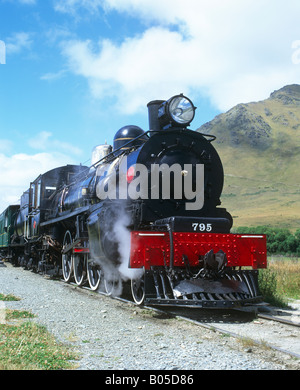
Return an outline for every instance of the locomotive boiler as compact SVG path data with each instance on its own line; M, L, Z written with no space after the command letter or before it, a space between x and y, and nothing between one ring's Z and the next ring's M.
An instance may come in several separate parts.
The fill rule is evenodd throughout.
M29 268L35 265L36 270L57 275L61 272L66 283L74 280L80 286L86 283L95 291L102 286L107 294L117 294L123 284L129 281L133 298L137 304L187 306L191 307L228 308L258 302L260 297L258 282L258 268L266 268L266 237L262 235L240 235L230 233L232 226L232 218L229 212L220 206L224 179L222 162L212 143L216 137L187 129L194 118L196 109L190 99L182 95L177 95L168 100L153 101L148 104L149 130L145 131L134 125L123 126L115 135L113 145L100 145L94 149L91 167L73 166L62 167L43 175L36 183L35 192L29 192L20 209L15 237L10 249ZM23 243L25 255L19 255Z

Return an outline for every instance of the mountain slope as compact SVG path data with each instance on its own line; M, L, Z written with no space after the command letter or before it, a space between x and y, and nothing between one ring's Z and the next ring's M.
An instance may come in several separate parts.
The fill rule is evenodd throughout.
M234 226L250 226L266 224L279 227L286 227L294 230L300 227L300 85L289 85L271 94L269 98L263 101L237 105L227 112L218 116L197 130L203 133L217 135L217 140L213 143L222 158L225 175L225 183L222 198L222 205L230 211L234 218Z

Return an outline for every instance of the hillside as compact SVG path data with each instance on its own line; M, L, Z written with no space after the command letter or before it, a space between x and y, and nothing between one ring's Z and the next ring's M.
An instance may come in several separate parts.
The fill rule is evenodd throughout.
M237 105L227 112L219 115L210 122L203 125L197 130L203 133L216 135L217 139L213 144L218 151L223 162L225 177L225 183L222 198L222 206L227 208L234 217L234 226L251 226L267 224L272 226L285 227L294 230L300 227L300 85L290 85L272 93L268 99L258 102Z

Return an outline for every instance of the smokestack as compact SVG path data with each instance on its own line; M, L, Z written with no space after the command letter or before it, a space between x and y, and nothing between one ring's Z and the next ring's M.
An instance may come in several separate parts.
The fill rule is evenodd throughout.
M148 106L149 125L149 130L161 130L160 121L159 123L158 116L158 112L159 106L165 101L163 100L156 100L148 103L147 108Z

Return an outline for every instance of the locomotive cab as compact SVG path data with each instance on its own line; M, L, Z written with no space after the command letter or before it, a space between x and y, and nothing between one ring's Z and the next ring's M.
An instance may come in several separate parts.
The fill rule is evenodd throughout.
M30 188L24 192L21 198L20 210L19 211L16 222L16 231L17 235L21 241L32 239L38 239L43 232L43 229L41 225L48 217L53 215L54 210L51 211L53 202L53 198L60 188L72 182L80 173L85 171L87 167L72 165L65 166L53 169L37 177L34 181L30 183Z

